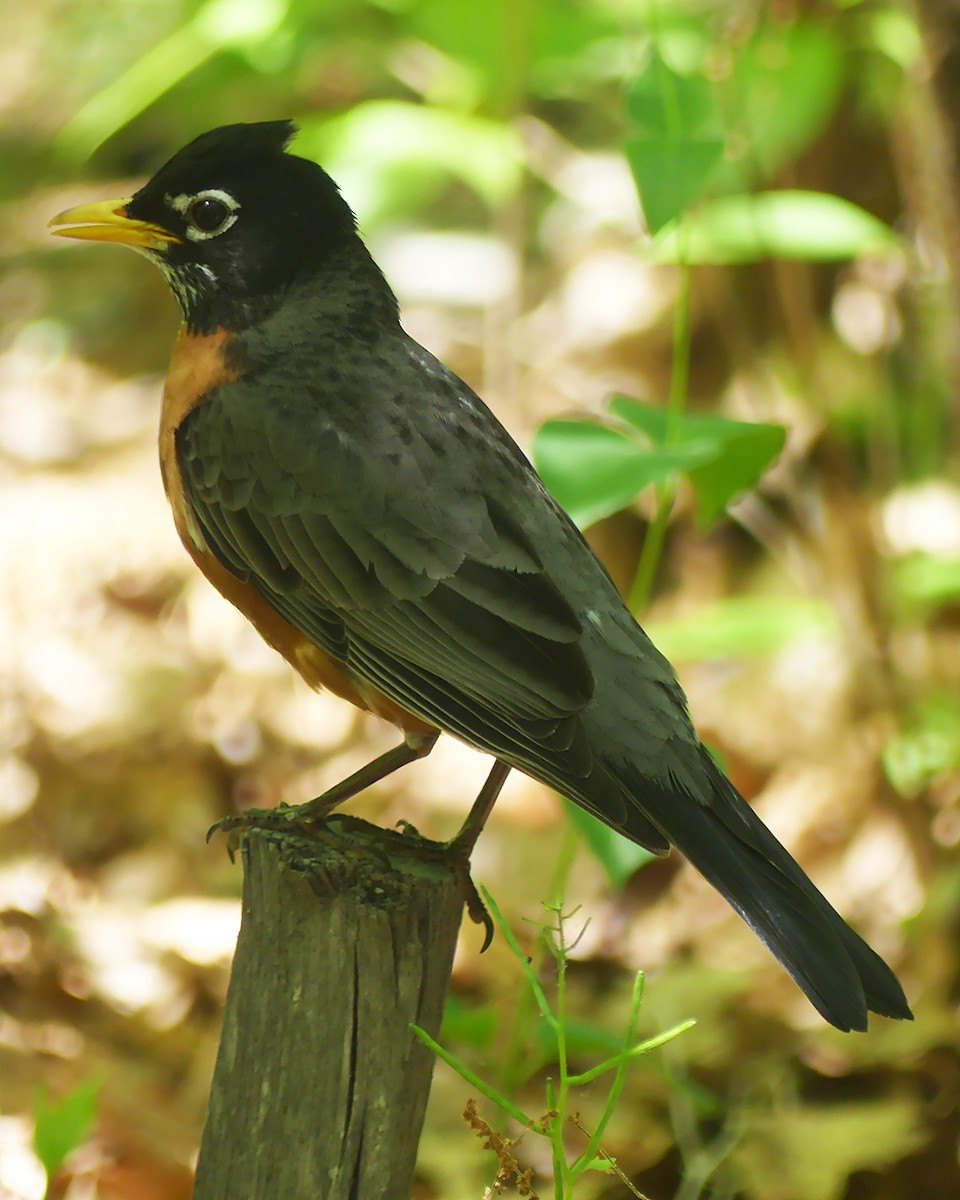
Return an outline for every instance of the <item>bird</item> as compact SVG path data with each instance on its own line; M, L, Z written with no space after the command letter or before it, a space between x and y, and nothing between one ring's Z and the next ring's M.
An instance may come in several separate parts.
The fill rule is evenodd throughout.
M842 1031L867 1030L869 1012L898 1020L913 1018L903 989L890 967L842 918L742 797L698 738L676 673L634 619L603 566L502 424L472 389L403 330L395 296L359 234L355 215L324 168L288 149L297 125L279 120L221 126L200 135L174 155L132 197L72 207L49 221L55 235L130 246L160 267L183 317L164 387L159 436L161 474L179 536L201 572L305 679L397 725L402 743L294 812L321 814L402 766L428 754L442 731L495 758L493 767L454 845L468 854L511 768L549 785L635 843L660 856L675 848L719 891L779 960L825 1020Z

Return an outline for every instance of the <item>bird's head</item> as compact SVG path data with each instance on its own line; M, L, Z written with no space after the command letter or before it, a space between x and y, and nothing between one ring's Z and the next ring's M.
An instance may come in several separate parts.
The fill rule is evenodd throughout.
M294 283L322 269L324 263L350 243L357 242L355 218L330 177L316 163L284 152L296 129L290 121L227 125L203 134L176 153L133 197L78 206L59 214L49 223L60 236L128 245L157 263L174 293L188 326L197 333L217 327L241 329L268 310Z

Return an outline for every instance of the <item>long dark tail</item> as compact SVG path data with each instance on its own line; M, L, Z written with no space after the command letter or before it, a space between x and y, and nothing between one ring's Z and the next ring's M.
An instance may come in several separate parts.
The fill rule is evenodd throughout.
M703 876L721 893L776 956L826 1020L843 1031L866 1030L868 1011L898 1019L913 1019L901 985L887 964L847 925L703 750L704 770L713 790L708 797L698 799L676 792L669 794L638 775L628 779L617 773L643 813L633 830L629 811L623 832L641 842L647 842L650 823L687 857Z

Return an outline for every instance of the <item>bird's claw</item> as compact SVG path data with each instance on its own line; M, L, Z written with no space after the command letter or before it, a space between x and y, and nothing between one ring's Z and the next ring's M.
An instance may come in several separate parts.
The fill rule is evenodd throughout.
M472 841L469 845L457 838L447 843L437 843L423 836L411 822L401 818L396 824L400 836L408 841L408 852L435 861L445 861L451 865L469 917L476 924L483 926L485 934L480 953L484 952L492 942L495 931L493 921L472 880L469 861Z
M469 916L474 923L484 928L484 939L479 953L484 953L492 943L495 932L494 923L472 879L470 872L469 851L458 844L458 838L444 846L446 860L451 864Z
M288 829L297 823L290 815L296 810L287 805L283 804L274 809L248 809L243 812L226 816L213 823L207 831L205 839L207 845L217 833L226 834L226 845L231 862L235 861L235 856L240 844L242 833L248 828Z
M469 917L476 924L483 926L485 934L480 953L484 952L492 942L495 931L494 923L471 877L469 860L474 840L468 843L459 837L445 843L434 842L426 838L407 820L397 821L402 836L410 841L410 853L418 854L430 860L447 862L452 868Z
M205 838L208 844L216 833L226 833L228 855L233 863L244 831L257 828L273 831L306 834L335 847L345 854L371 852L385 869L391 866L386 852L366 839L361 850L349 837L350 830L362 827L368 832L371 827L360 819L347 814L330 811L322 815L308 811L308 805L297 806L281 803L276 809L250 809L221 818L210 827Z
M471 878L469 866L469 848L456 839L447 843L439 843L424 837L410 821L397 821L398 830L383 829L379 831L381 846L376 846L371 837L371 827L360 819L344 813L332 812L321 817L301 812L298 807L282 804L275 809L251 809L224 817L212 824L205 835L208 844L216 833L225 833L228 854L233 863L244 832L252 828L306 833L332 844L346 853L357 853L357 848L349 845L351 829L363 828L365 835L362 851L373 853L385 868L390 869L390 852L409 854L429 860L448 862L452 868L469 917L476 924L483 926L485 933L481 953L488 948L494 937L494 924Z

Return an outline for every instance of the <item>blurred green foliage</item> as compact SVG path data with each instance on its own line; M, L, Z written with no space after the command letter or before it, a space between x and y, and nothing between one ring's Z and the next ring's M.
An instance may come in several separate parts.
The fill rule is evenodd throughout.
M611 399L608 412L618 423L617 427L569 421L548 421L539 432L533 448L537 465L547 485L577 522L587 525L630 504L646 486L683 474L690 481L696 500L696 510L700 526L707 529L734 498L753 486L782 450L786 431L778 426L732 421L726 418L682 413L674 420L661 408L622 396Z
M696 1023L689 1018L650 1038L638 1042L636 1033L644 992L644 974L635 975L624 1031L618 1036L587 1021L571 1018L567 1009L567 974L570 955L581 935L570 935L579 913L564 913L561 902L545 905L546 921L538 928L538 954L529 959L491 895L484 889L483 898L520 971L524 986L540 1019L529 1031L537 1045L523 1047L528 1061L521 1076L532 1076L539 1068L557 1067L545 1080L546 1110L543 1116L522 1111L503 1087L480 1077L452 1053L413 1025L415 1034L446 1063L525 1130L549 1139L553 1163L553 1192L556 1200L572 1200L583 1193L578 1181L588 1172L615 1173L626 1182L626 1176L602 1146L603 1133L614 1114L632 1062L673 1041ZM594 1128L586 1129L572 1102L579 1090L595 1084L606 1076L610 1076ZM606 1051L605 1058L580 1073L572 1070L573 1059ZM585 1136L586 1144L571 1156L567 1147L570 1125ZM543 961L551 960L556 971L549 997L541 980ZM499 1155L498 1180L504 1169L504 1159ZM486 1148L493 1148L491 1137Z
M960 737L958 333L956 18L889 0L821 0L808 4L715 0L369 0L40 0L10 8L0 60L0 254L0 488L28 549L6 559L13 667L4 676L2 882L0 1108L32 1115L36 1076L51 1076L64 1105L37 1104L36 1152L51 1169L86 1137L97 1110L99 1139L131 1129L159 1155L189 1164L202 1116L224 970L171 949L136 976L162 979L152 1007L111 995L85 932L91 895L103 923L185 895L234 896L237 876L202 847L202 829L251 795L302 799L319 752L277 714L290 697L248 649L219 652L220 629L186 593L187 568L162 548L132 557L114 521L150 510L140 494L105 487L120 464L150 489L155 395L177 317L160 283L131 258L48 244L30 230L67 204L133 186L192 136L223 122L295 117L298 149L332 171L378 248L427 231L442 249L417 259L414 282L443 273L459 236L481 238L481 265L503 252L516 271L491 299L477 300L457 262L462 292L405 304L411 324L530 441L546 478L601 545L612 573L633 595L657 644L681 667L696 712L742 790L762 803L833 898L903 972L919 1020L851 1042L810 1024L788 980L736 933L673 860L655 861L576 811L593 852L555 869L558 836L531 817L485 831L485 865L515 929L564 873L595 921L567 968L570 1058L614 1052L602 1039L629 1023L634 970L650 968L638 1034L648 1038L695 1012L699 1026L629 1075L604 1138L637 1187L656 1199L946 1195L956 1182L960 1065L956 1024ZM520 1095L555 1069L556 1037L522 1009L520 979L496 948L456 976L444 1037L483 1077L493 1059ZM464 1167L463 1086L440 1077L421 1168L431 1195L479 1194L486 1165ZM324 755L356 757L368 748L353 725ZM74 517L104 491L82 546ZM533 1052L514 1055L510 1038L534 1029ZM100 1103L84 1081L107 1064ZM51 1053L51 1031L66 1029L71 1050ZM57 518L43 523L44 488ZM597 1194L623 1196L605 1176ZM420 802L415 784L396 805Z
M81 1082L58 1101L53 1101L44 1087L38 1091L35 1101L35 1119L33 1145L50 1181L62 1167L70 1153L82 1146L95 1127L98 1095L102 1086L102 1079L91 1078Z

